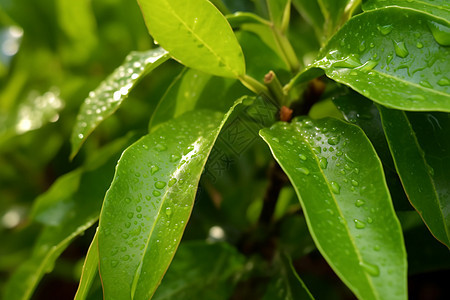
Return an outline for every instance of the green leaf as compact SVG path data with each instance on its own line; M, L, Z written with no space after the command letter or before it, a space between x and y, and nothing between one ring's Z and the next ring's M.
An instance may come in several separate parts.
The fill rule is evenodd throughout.
M336 119L325 119L314 121L306 119L294 119L291 124L278 123L271 128L262 130L260 134L269 145L274 156L290 179L298 195L312 236L319 250L337 274L355 294L360 299L407 299L406 280L406 257L400 225L395 215L380 162L372 146L360 128Z
M86 171L77 179L80 169L76 170L57 180L53 185L61 191L57 191L53 187L36 200L33 210L36 219L43 220L45 215L49 218L57 217L44 223L50 224L44 227L34 246L31 256L12 275L6 287L5 294L5 299L29 299L40 280L44 275L52 270L56 260L60 255L74 239L97 221L104 195L112 179L112 172L118 155L117 148L123 149L124 145L128 143L129 137L114 142L100 151L108 159L106 163L94 170ZM71 188L69 178L79 183L79 189ZM64 181L68 186L60 184ZM59 208L62 212L56 212Z
M329 37L335 32L350 18L353 11L359 4L362 0L317 0L325 20L324 29L326 37Z
M276 261L278 265L279 270L279 274L270 282L267 290L262 300L271 300L280 299L286 300L309 299L314 299L310 292L307 288L304 283L298 275L293 265L291 260L285 255L278 255Z
M156 300L169 299L206 299L217 300L221 299L225 300L230 298L235 285L235 277L238 273L243 271L244 265L245 257L232 247L224 243L209 244L202 241L194 241L181 244L167 273L162 281L160 286L152 299Z
M301 73L291 81L290 86L320 74L316 68L324 69L327 76L350 87L370 99L387 107L415 111L425 110L450 111L450 80L444 71L450 69L450 48L442 45L449 36L450 24L434 17L409 9L391 7L367 12L353 18L333 37L322 51L318 58L305 72Z
M107 194L101 214L99 231L100 272L103 284L105 298L115 297L119 299L149 299L155 291L170 263L178 245L191 212L199 180L208 156L220 130L234 107L224 117L222 113L208 110L202 110L189 112L162 125L156 130L129 147L123 154L118 164L115 177ZM242 103L242 99L235 104Z
M424 12L428 13L436 17L439 17L445 20L450 20L450 5L448 0L364 0L363 3L362 8L366 11L380 8L388 6L393 6L411 8Z
M290 13L291 0L266 0L270 17L274 25L280 29L284 28L284 20L286 16L289 17Z
M98 250L98 236L97 232L96 232L90 246L86 256L85 261L83 265L82 274L79 284L78 289L74 298L74 300L83 300L87 298L89 291L96 276L98 272L98 265L99 261Z
M450 115L443 113L407 113L402 111L392 110L379 106L384 129L397 170L407 195L411 203L419 213L434 236L450 248L450 217L448 212L450 205L450 196L448 190L448 180L450 176L450 139Z
M138 0L148 29L153 38L176 59L186 66L219 76L237 78L245 75L245 62L241 49L231 28L225 18L213 4L205 0L162 0L158 1L146 0Z
M72 148L71 159L76 155L83 143L101 122L115 112L126 98L131 90L139 81L144 76L169 59L168 52L161 48L158 48L144 52L131 52L126 58L123 64L119 67L104 81L100 85L97 89L91 92L82 105L72 132L71 139Z
M253 13L245 12L237 12L233 14L231 14L226 16L227 20L231 26L232 28L236 28L240 27L244 24L252 24L252 23L265 25L270 26L271 24L270 22Z

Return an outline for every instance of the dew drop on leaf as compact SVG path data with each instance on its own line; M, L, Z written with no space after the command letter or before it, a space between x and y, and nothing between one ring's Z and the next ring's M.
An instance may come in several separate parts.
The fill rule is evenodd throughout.
M166 186L166 182L161 181L157 181L155 184L155 187L158 189L162 189Z
M380 272L378 266L375 265L370 263L364 262L360 262L360 265L369 275L374 276L379 276Z
M394 48L396 55L402 58L406 58L409 54L409 52L406 47L405 43L403 41L399 42L395 42L394 40Z
M298 170L298 171L305 175L309 175L310 173L309 169L301 167L296 169Z
M366 227L365 223L357 219L354 219L355 227L358 229L364 229Z
M361 199L357 199L355 203L356 208L357 207L360 207L364 205L365 203L365 201Z
M391 25L386 25L382 26L379 26L377 27L381 34L383 35L387 35L392 32L393 28L393 26Z
M331 184L331 189L334 194L340 194L340 185L337 183L333 181L329 184Z

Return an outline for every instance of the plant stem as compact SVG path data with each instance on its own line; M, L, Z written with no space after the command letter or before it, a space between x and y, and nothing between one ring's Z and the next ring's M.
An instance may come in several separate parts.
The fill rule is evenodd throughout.
M283 88L275 73L271 70L269 73L265 75L264 82L264 83L268 88L270 92L271 92L281 105L286 105L286 95L283 90Z
M271 98L272 99L273 97L270 92L268 88L257 80L250 76L246 74L243 76L238 77L238 78L243 85L250 90L257 94L263 94L267 97Z

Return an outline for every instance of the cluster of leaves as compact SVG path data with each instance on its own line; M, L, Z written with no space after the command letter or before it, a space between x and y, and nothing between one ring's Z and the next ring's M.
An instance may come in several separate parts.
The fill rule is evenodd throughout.
M327 289L327 284L302 271L308 259L319 253L347 288L359 299L407 299L409 275L450 267L450 182L450 5L444 0L339 0L259 0L247 1L217 0L139 0L130 12L124 13L125 0L101 0L96 8L87 1L55 1L55 6L32 4L47 14L56 6L60 33L45 41L34 35L36 21L24 14L24 1L2 1L0 15L4 28L1 80L5 87L0 93L0 140L4 179L0 187L5 193L2 239L8 242L0 268L7 271L28 255L3 288L5 299L29 299L46 272L51 272L58 257L80 235L99 221L85 258L75 299L180 299L311 299L315 296L331 298L348 291L343 287ZM108 24L97 28L94 16L113 12L128 21L129 28ZM117 69L111 71L110 60L125 57L119 45L124 40L132 50ZM23 185L23 171L31 177L45 173L52 173L41 179L27 178L32 191L22 191L7 184ZM70 134L72 164L54 165L59 155L69 155L66 145ZM38 222L43 225L32 249L20 242L36 234ZM50 86L40 96L30 83ZM30 207L19 202L39 194ZM88 95L82 104L76 100L81 95ZM14 103L26 93L28 100ZM77 119L71 118L80 105ZM98 78L110 73L100 84ZM31 163L27 155L38 159Z

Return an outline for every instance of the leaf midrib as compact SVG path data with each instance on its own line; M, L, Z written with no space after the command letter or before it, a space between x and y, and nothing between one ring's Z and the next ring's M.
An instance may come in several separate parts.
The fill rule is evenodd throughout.
M307 140L300 132L300 136L305 143L313 157L325 181L328 188L328 191L332 198L334 202L340 216L345 220L343 216L342 212L333 193L326 177L315 154L311 145ZM350 241L353 246L359 261L361 262L363 261L361 255L349 230L348 226L344 225L345 231L346 231ZM363 272L369 285L372 289L372 293L376 299L376 295L372 280L364 270ZM273 155L283 168L284 169L282 164L277 157L273 151L273 147L268 143L270 148ZM298 189L296 184L293 184L294 188L297 194L301 195ZM295 182L289 173L290 172L285 172L289 178L291 182ZM324 250L322 255L328 258L328 256ZM336 270L334 271L338 273L342 273L340 271ZM317 245L318 248L321 248L320 245ZM306 211L304 215L307 215ZM292 130L292 125L290 125Z
M405 119L406 122L414 141L417 151L422 159L422 161L421 161L425 167L425 169L428 170L427 165L428 165L426 161L425 156L421 154L422 153L418 150L420 149L425 153L419 143L415 132L409 119L404 111L400 111ZM441 216L440 220L444 221L445 219L443 213L442 214L441 204L439 200L440 199L436 189L435 183L430 173L431 172L426 171L426 175L433 189L434 201L439 209L439 215ZM447 238L447 243L449 240L450 235L447 226L445 222L442 222L444 229L445 234L446 232ZM424 221L424 223L426 223L424 219L423 218L422 214L418 213ZM397 166L396 160L395 157L394 160ZM401 181L403 185L403 180L401 180ZM400 178L401 179L401 175Z

